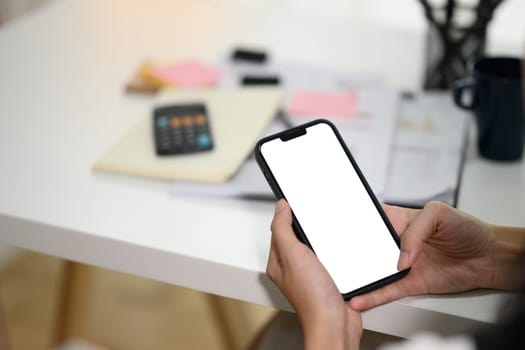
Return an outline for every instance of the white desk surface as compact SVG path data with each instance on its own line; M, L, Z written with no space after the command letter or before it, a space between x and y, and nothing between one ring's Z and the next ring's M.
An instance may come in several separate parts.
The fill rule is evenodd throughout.
M236 44L254 44L273 49L281 59L297 59L357 70L375 71L385 75L389 83L400 88L417 88L421 74L423 34L402 29L281 12L277 5L255 8L254 4L237 6L219 1L126 1L91 0L87 1L56 1L36 12L7 25L0 32L0 240L15 246L80 262L137 275L242 300L287 309L291 308L264 274L270 239L269 229L273 204L236 200L172 198L168 193L169 183L93 173L91 167L96 158L144 113L149 111L151 98L124 95L122 85L143 57L167 58L194 57L213 59ZM455 333L471 326L493 322L502 294L490 292L476 292L461 295L409 298L364 313L365 328L406 337L419 330L437 330L443 333ZM499 164L479 159L471 146L465 168L459 203L461 209L493 222L525 226L525 167L523 163Z

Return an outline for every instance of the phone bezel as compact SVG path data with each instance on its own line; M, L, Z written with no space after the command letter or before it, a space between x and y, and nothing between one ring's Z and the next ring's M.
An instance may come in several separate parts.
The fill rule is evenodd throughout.
M358 165L336 127L333 123L325 119L317 119L289 129L261 138L257 143L255 147L255 158L273 192L277 199L286 198L265 159L260 149L264 143L274 140L278 138L285 141L307 134L307 128L323 123L327 124L332 130L356 172L361 182L381 217L396 245L400 248L400 240L395 230L372 190L361 171ZM348 300L354 296L368 292L386 285L403 277L411 270L408 268L398 272L359 288L342 294L345 300ZM311 245L292 209L292 216L293 218L292 227L298 239L309 247L315 254L315 250Z

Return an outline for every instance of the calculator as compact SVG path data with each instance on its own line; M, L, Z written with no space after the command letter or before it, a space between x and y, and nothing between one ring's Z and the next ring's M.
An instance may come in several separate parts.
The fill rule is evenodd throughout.
M154 109L154 119L153 124L156 153L161 156L194 153L204 151L208 151L213 149L213 142L208 114L205 105L200 103L193 104L181 104L169 106L158 107Z

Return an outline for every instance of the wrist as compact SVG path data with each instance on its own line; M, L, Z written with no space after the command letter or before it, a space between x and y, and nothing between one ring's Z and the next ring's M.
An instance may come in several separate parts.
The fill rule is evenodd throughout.
M325 325L317 324L315 327L303 328L304 334L304 349L309 350L324 349L328 349L341 350L346 349L344 339L345 335L343 331L339 329L338 330L339 326L334 327L329 324Z
M330 324L319 325L309 330L303 328L305 333L304 338L304 348L307 350L328 349L339 350L358 349L359 340L355 341L355 339L350 339L347 329L338 325ZM357 344L357 346L353 346L353 342Z
M303 324L302 328L304 333L304 349L310 350L323 349L332 349L336 350L343 349L348 349L355 350L359 349L360 337L362 329L361 323L358 326L358 332L355 328L355 325L345 316L341 316L329 317L329 319L316 318L315 323Z
M512 290L518 288L523 282L521 279L525 254L525 229L501 226L493 226L494 238L493 263L493 271L491 281L488 288L507 290Z

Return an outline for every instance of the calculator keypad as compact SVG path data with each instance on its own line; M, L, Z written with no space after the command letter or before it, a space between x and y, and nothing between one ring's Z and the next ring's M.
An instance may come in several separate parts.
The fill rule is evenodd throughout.
M213 143L209 121L204 105L178 105L169 107L157 108L154 113L154 130L157 154L162 155L167 155L191 153L209 150L213 149Z

